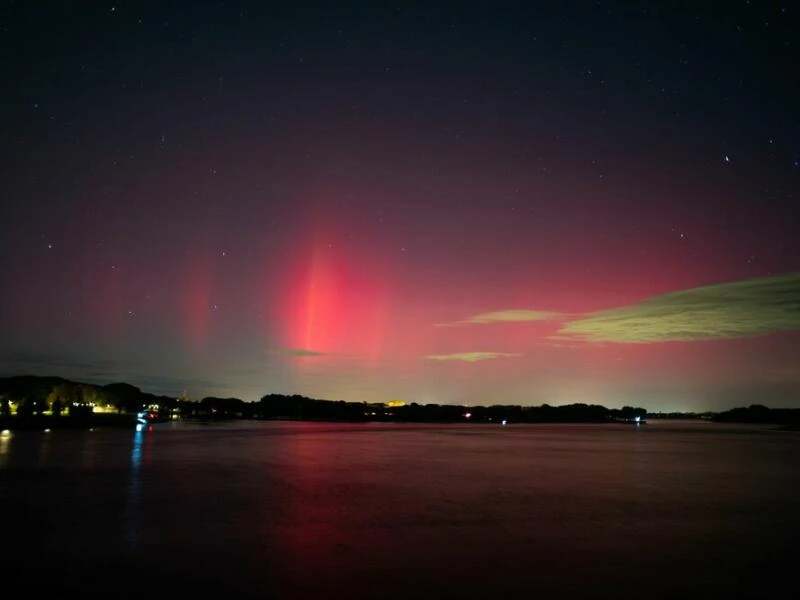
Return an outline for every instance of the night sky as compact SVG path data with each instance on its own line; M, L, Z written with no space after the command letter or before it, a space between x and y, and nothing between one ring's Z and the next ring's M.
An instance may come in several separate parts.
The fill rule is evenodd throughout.
M626 404L666 411L719 410L758 403L773 407L800 406L800 6L752 1L701 3L534 2L504 5L492 3L65 2L5 2L0 10L0 375L41 374L99 383L125 381L157 394L257 398L272 392L333 400L457 404Z

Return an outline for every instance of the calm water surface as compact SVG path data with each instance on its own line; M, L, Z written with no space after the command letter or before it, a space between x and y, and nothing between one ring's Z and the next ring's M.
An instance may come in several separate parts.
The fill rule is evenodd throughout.
M780 597L778 587L791 579L800 528L800 434L763 428L700 423L651 423L638 428L626 425L559 425L449 426L382 424L349 425L293 422L239 422L223 425L160 424L141 432L122 430L19 432L0 434L1 575L6 583L24 583L44 592L77 590L93 597L222 593L235 597L290 598L593 598Z

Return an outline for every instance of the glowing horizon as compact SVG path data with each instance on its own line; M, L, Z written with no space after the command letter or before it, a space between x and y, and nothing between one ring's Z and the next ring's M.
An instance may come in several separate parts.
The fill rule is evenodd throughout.
M585 10L466 11L460 17L433 5L423 10L373 7L357 17L338 5L319 20L301 7L252 6L244 19L225 8L174 13L170 7L79 11L17 3L4 33L17 58L4 64L9 90L0 193L8 206L0 228L0 375L34 373L90 381L126 381L152 393L231 396L253 401L268 393L296 393L320 399L458 404L633 404L653 409L714 409L759 403L776 407L800 405L800 237L796 232L800 150L791 135L800 109L785 74L795 72L794 33L785 14L769 6L726 7L702 22L671 6L645 17L587 4ZM731 26L739 18L771 24L765 35ZM70 36L64 23L109 36Z

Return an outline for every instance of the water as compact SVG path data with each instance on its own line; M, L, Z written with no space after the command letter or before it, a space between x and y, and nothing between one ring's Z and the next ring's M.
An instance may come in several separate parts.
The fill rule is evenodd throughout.
M764 428L713 424L652 422L639 428L631 425L351 425L292 422L238 422L222 425L159 424L146 431L119 430L23 432L0 435L1 580L44 592L82 592L85 597L139 597L223 593L231 597L288 598L492 598L531 597L596 598L775 597L778 587L790 579L800 522L800 481L795 464L800 455L800 434Z

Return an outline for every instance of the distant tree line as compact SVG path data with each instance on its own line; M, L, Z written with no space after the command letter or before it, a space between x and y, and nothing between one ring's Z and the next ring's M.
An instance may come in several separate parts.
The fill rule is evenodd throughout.
M755 404L747 407L740 407L714 414L711 419L719 422L765 424L774 424L785 425L795 427L800 427L800 408L769 408L763 405Z
M321 400L300 395L269 394L252 403L233 397L207 397L197 400L149 394L128 383L116 383L101 385L76 382L56 377L19 376L0 378L0 416L10 416L10 402L15 404L17 417L32 417L45 414L53 416L85 416L96 408L119 413L134 413L157 406L159 411L183 418L206 419L277 419L355 421L454 422L589 422L603 422L613 419L629 420L636 416L646 416L646 409L631 407L610 410L600 405L576 404L561 406L537 406L501 405L465 407L460 405L414 403L392 406L376 403Z
M0 416L10 416L12 403L17 417L30 418L45 414L56 416L84 417L92 413L95 408L115 411L119 413L134 413L150 405L160 404L173 409L177 404L177 399L143 392L135 386L125 383L117 383L102 385L75 382L57 377L18 376L12 377L0 378Z
M128 383L116 383L101 385L76 382L57 377L18 376L0 378L0 418L10 418L12 402L17 417L30 419L47 414L49 418L66 417L88 418L96 408L121 414L132 414L155 407L160 413L180 418L212 420L239 419L276 419L338 421L387 421L443 423L461 422L558 423L601 423L611 421L628 421L649 416L646 409L632 406L610 409L601 405L579 403L557 406L545 404L538 406L505 405L471 406L445 404L391 403L393 404L321 400L300 395L268 394L253 403L233 397L205 397L199 400L150 394ZM800 425L800 409L771 409L759 404L716 413L704 413L704 418L722 422ZM678 418L681 414L669 414L664 418Z

